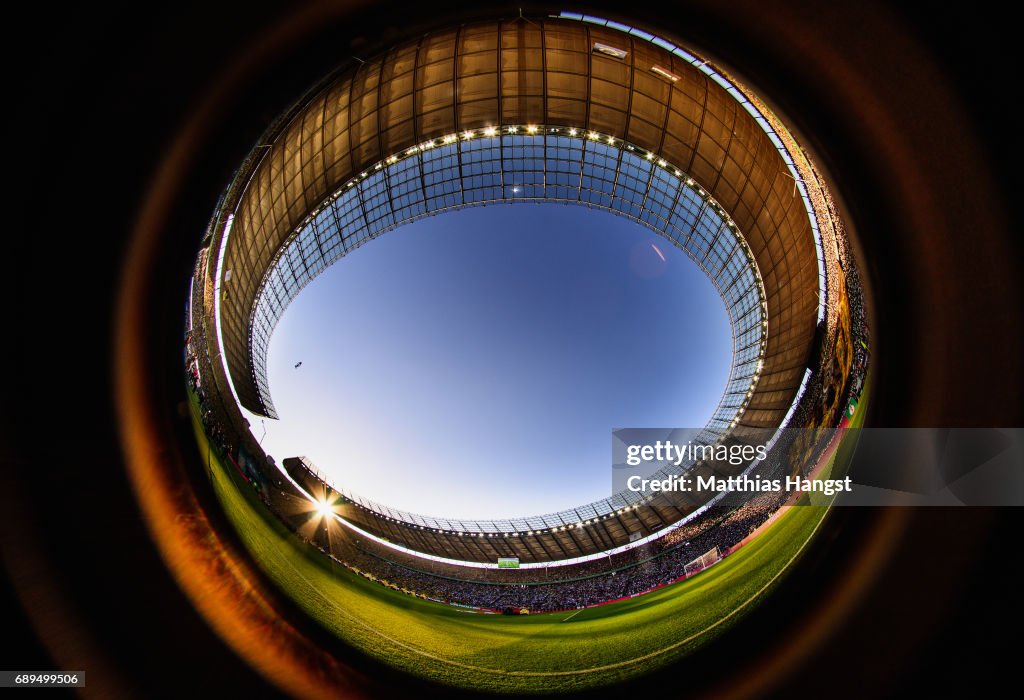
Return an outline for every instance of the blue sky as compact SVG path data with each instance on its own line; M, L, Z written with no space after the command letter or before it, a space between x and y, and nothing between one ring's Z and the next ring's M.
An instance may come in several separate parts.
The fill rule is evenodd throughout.
M253 419L253 430L276 460L303 453L353 492L399 508L425 514L469 518L494 518L546 513L609 496L611 488L611 430L622 427L703 427L727 383L732 347L725 307L707 277L682 251L628 219L581 207L546 203L475 207L417 221L374 240L335 264L306 288L286 311L270 343L269 382L280 421Z

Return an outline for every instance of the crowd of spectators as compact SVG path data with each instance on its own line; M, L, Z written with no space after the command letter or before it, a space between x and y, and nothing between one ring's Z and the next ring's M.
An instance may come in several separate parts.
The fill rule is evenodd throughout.
M514 570L478 569L444 564L404 555L370 541L335 536L308 540L350 570L386 586L417 596L450 604L490 610L523 610L536 611L569 610L636 595L685 577L686 564L714 549L727 553L770 517L780 506L780 496L773 491L753 497L735 509L710 511L698 522L682 526L651 543L621 553L579 564Z
M188 310L187 329L184 345L186 376L188 387L194 394L198 402L200 417L206 436L222 456L234 452L235 442L231 437L234 432L228 428L229 422L223 414L223 410L218 401L207 392L206 384L212 376L212 369L206 349L208 347L205 335L206 324L203 317L203 304L193 304ZM206 256L202 250L197 258L192 281L192 297L200 300L211 291L212 284L206 274Z

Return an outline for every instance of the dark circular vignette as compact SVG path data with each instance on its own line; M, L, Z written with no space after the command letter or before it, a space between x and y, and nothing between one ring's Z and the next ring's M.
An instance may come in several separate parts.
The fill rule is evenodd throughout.
M201 8L35 10L14 56L14 157L20 183L8 253L14 318L7 331L17 357L9 363L3 423L2 519L6 668L87 670L89 695L274 694L281 691L251 670L240 654L213 631L203 616L225 600L252 602L272 620L268 638L286 640L311 661L303 674L269 673L290 692L328 691L343 677L349 693L375 696L440 690L370 662L309 622L252 567L218 509L177 406L184 400L180 345L183 301L195 247L221 188L266 124L342 58L370 54L405 35L474 13L467 4L397 5L370 2L285 5L230 3ZM790 2L773 7L746 0L730 4L702 3L628 8L630 20L667 30L743 76L785 116L825 170L860 243L859 261L873 288L874 360L869 425L1022 426L1021 256L1010 205L1018 141L1007 95L1015 70L1008 58L1009 29L987 12L890 10L878 2L840 7ZM1009 674L1011 653L990 631L1022 620L1010 571L1002 563L1024 519L1014 509L842 510L835 511L796 571L763 604L704 651L633 684L633 690L741 696L778 692L856 697L925 689L974 690ZM179 536L212 533L246 590L215 587L191 598ZM139 502L150 512L189 513L188 528L148 530ZM594 13L616 18L623 5L594 2ZM116 313L137 313L133 327L117 324ZM129 468L119 441L122 433L134 458ZM140 454L153 459L152 470L138 468Z

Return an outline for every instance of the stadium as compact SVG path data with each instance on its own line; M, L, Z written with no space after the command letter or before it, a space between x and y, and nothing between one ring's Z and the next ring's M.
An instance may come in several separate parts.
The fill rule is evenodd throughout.
M200 245L188 296L184 355L194 424L219 499L255 559L299 606L346 642L407 672L461 688L504 691L573 690L602 686L655 669L715 637L783 575L817 529L829 502L775 493L701 497L678 491L642 494L630 490L562 512L499 520L458 520L405 512L354 494L298 454L277 464L263 452L241 411L276 419L266 365L269 341L288 304L322 271L383 233L428 216L490 203L545 202L585 206L639 222L688 254L714 284L728 311L734 349L729 383L697 443L749 454L722 464L693 459L665 465L655 476L766 480L841 472L850 446L842 428L857 424L865 398L870 345L865 296L842 219L824 177L781 119L759 96L709 60L652 31L582 13L552 12L501 18L482 17L394 43L376 56L347 63L313 87L267 130L225 188ZM756 434L768 445L768 456L751 459ZM645 634L626 634L641 623Z
M620 426L684 426L723 448L749 447L749 433L780 437L757 465L642 462L656 482L681 483L697 470L718 484L853 479L859 493L875 435L888 431L987 430L1020 427L1024 343L1015 181L1012 26L986 7L736 2L497 4L308 0L293 3L228 1L198 5L27 5L9 48L14 192L7 249L10 318L0 477L0 577L7 673L76 677L82 697L478 697L482 694L863 698L925 692L967 696L1001 692L1016 663L1003 631L1023 619L1013 556L1020 541L1020 508L849 506L819 490L789 501L751 487L711 503L717 493L620 494L616 448L667 438L615 440ZM568 396L534 412L562 436L570 425L589 424L594 440L553 445L519 426L531 409L502 391L478 392L480 425L500 432L493 455L450 479L435 463L465 464L479 434L467 420L423 443L388 415L373 423L374 401L317 383L326 367L378 381L374 338L335 318L361 316L401 337L377 362L415 352L387 381L414 389L432 341L467 337L419 331L426 304L417 294L373 295L364 265L384 260L384 284L415 272L487 283L446 294L484 310L480 289L510 292L565 319L569 308L545 286L514 287L536 258L588 306L608 299L582 294L613 253L623 281L648 290L594 335L495 312L486 329L515 320L507 355L466 343L466 362L525 394L540 375L501 361L527 344L531 322L566 347L537 343L533 356L571 369L536 393ZM333 460L314 440L358 425L382 426L367 460ZM296 427L296 388L335 396L340 410L298 421L310 438L283 449L274 433ZM311 314L307 336L294 323L333 279L353 291L342 313ZM642 420L603 421L590 398L643 404ZM570 363L596 351L620 361L588 384ZM630 268L634 240L651 263L669 261L664 276L646 279ZM661 421L654 406L700 403L699 416ZM367 488L375 458L395 463L393 484ZM689 350L716 333L715 375ZM594 476L592 485L562 479L565 454ZM673 279L685 269L702 288L697 305ZM958 462L941 476L965 487L977 474ZM435 424L448 417L410 409L398 416ZM935 445L912 443L908 456L924 458ZM619 382L636 368L652 382Z

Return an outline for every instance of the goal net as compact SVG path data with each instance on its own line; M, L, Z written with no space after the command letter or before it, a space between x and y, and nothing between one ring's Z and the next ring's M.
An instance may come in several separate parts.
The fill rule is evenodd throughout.
M688 577L707 568L721 560L721 553L719 547L715 547L685 565L684 573Z

